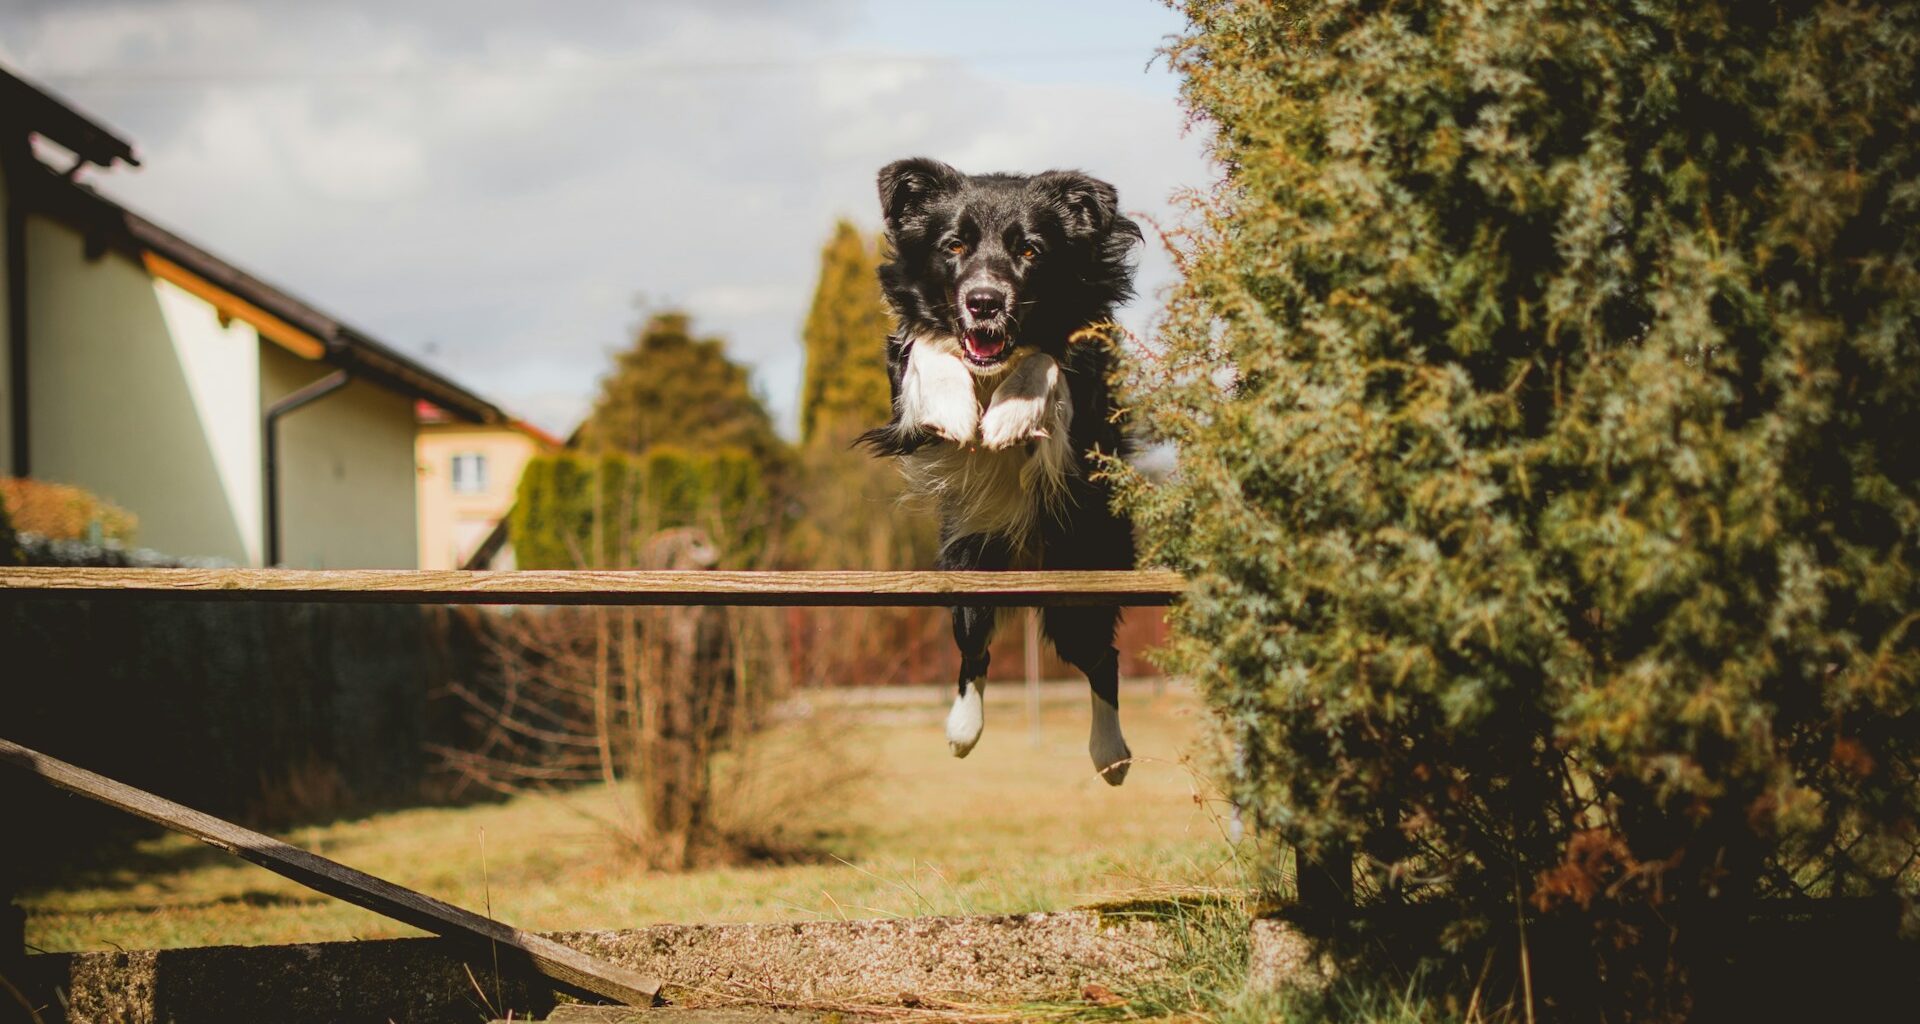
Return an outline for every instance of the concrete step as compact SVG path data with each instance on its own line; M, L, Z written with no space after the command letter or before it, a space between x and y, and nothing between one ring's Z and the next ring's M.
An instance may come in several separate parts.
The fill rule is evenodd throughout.
M784 1006L839 1012L843 1021L858 1021L860 1008L931 1006L953 1003L999 1006L1042 1000L1072 1001L1096 987L1118 992L1165 964L1178 947L1178 935L1159 918L1126 911L1078 910L1054 913L758 924L668 925L613 931L552 933L555 940L666 981L667 1009L640 1013L647 1021L807 1021L820 1019ZM421 1024L502 1018L522 1021L588 1009L556 1006L551 983L503 954L496 965L489 952L425 938L245 947L216 947L28 956L24 988L35 1005L66 1006L68 1024L269 1020L284 1024L361 1020ZM1253 933L1254 976L1268 984L1308 968L1299 936L1273 922L1259 922ZM735 1016L685 1016L692 1011L731 1011Z

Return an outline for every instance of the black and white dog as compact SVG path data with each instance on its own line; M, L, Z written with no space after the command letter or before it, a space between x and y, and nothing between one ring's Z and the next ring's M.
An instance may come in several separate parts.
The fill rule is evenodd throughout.
M1099 454L1123 457L1128 445L1108 395L1111 346L1074 335L1111 321L1114 307L1132 296L1132 252L1141 230L1120 212L1114 187L1078 172L967 175L931 159L908 159L884 167L877 180L891 257L879 274L898 329L886 342L895 417L860 440L881 455L898 456L911 492L934 503L941 517L940 570L1131 569L1135 554L1130 523L1111 509L1109 488L1097 478ZM1044 611L1044 630L1063 659L1087 675L1093 697L1090 751L1096 770L1113 786L1123 782L1131 757L1117 718L1116 607L1055 607ZM996 614L991 607L956 607L951 612L961 659L958 694L946 724L950 751L959 758L971 752L983 729L982 690Z

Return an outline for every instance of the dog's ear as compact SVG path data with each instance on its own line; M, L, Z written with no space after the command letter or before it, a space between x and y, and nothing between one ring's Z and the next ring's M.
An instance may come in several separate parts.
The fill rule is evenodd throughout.
M1049 171L1035 178L1059 213L1062 222L1070 235L1095 236L1107 233L1121 220L1116 188L1106 182L1076 171Z
M894 162L883 168L878 175L878 190L884 218L889 232L897 230L903 221L914 218L935 198L958 187L964 176L952 166L927 158L912 158Z

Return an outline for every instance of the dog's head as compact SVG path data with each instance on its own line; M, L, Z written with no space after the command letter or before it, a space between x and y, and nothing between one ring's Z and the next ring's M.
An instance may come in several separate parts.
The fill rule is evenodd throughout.
M877 183L892 259L880 269L882 285L902 326L912 333L948 334L958 339L969 368L981 376L999 372L1021 344L1061 353L1071 332L1110 316L1112 307L1131 296L1131 249L1141 238L1140 228L1120 213L1114 187L1077 171L1051 171L1034 175L966 175L943 163L918 157L896 162L881 170Z

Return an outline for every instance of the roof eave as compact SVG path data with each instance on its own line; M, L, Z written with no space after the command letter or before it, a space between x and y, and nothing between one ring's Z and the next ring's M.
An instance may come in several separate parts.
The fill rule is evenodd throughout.
M107 168L117 160L137 167L140 163L130 142L98 122L86 116L41 86L28 82L0 65L0 113L9 124L38 134L71 151L82 160Z
M504 410L357 329L336 320L307 303L242 270L197 245L84 186L67 180L42 164L42 171L22 192L33 196L41 209L66 219L84 234L90 253L116 247L137 261L150 251L257 307L322 343L320 359L407 396L429 400L454 416L476 423L507 424L512 418Z
M307 304L30 157L23 158L28 166L44 171L8 184L46 211L66 219L82 231L90 256L115 247L141 262L150 252L309 337L300 350L407 395L435 403L452 415L478 423L505 424L512 420L503 410L369 336L343 324ZM44 89L0 66L0 126L21 133L36 133L72 151L80 160L106 167L117 161L138 166L131 143Z

